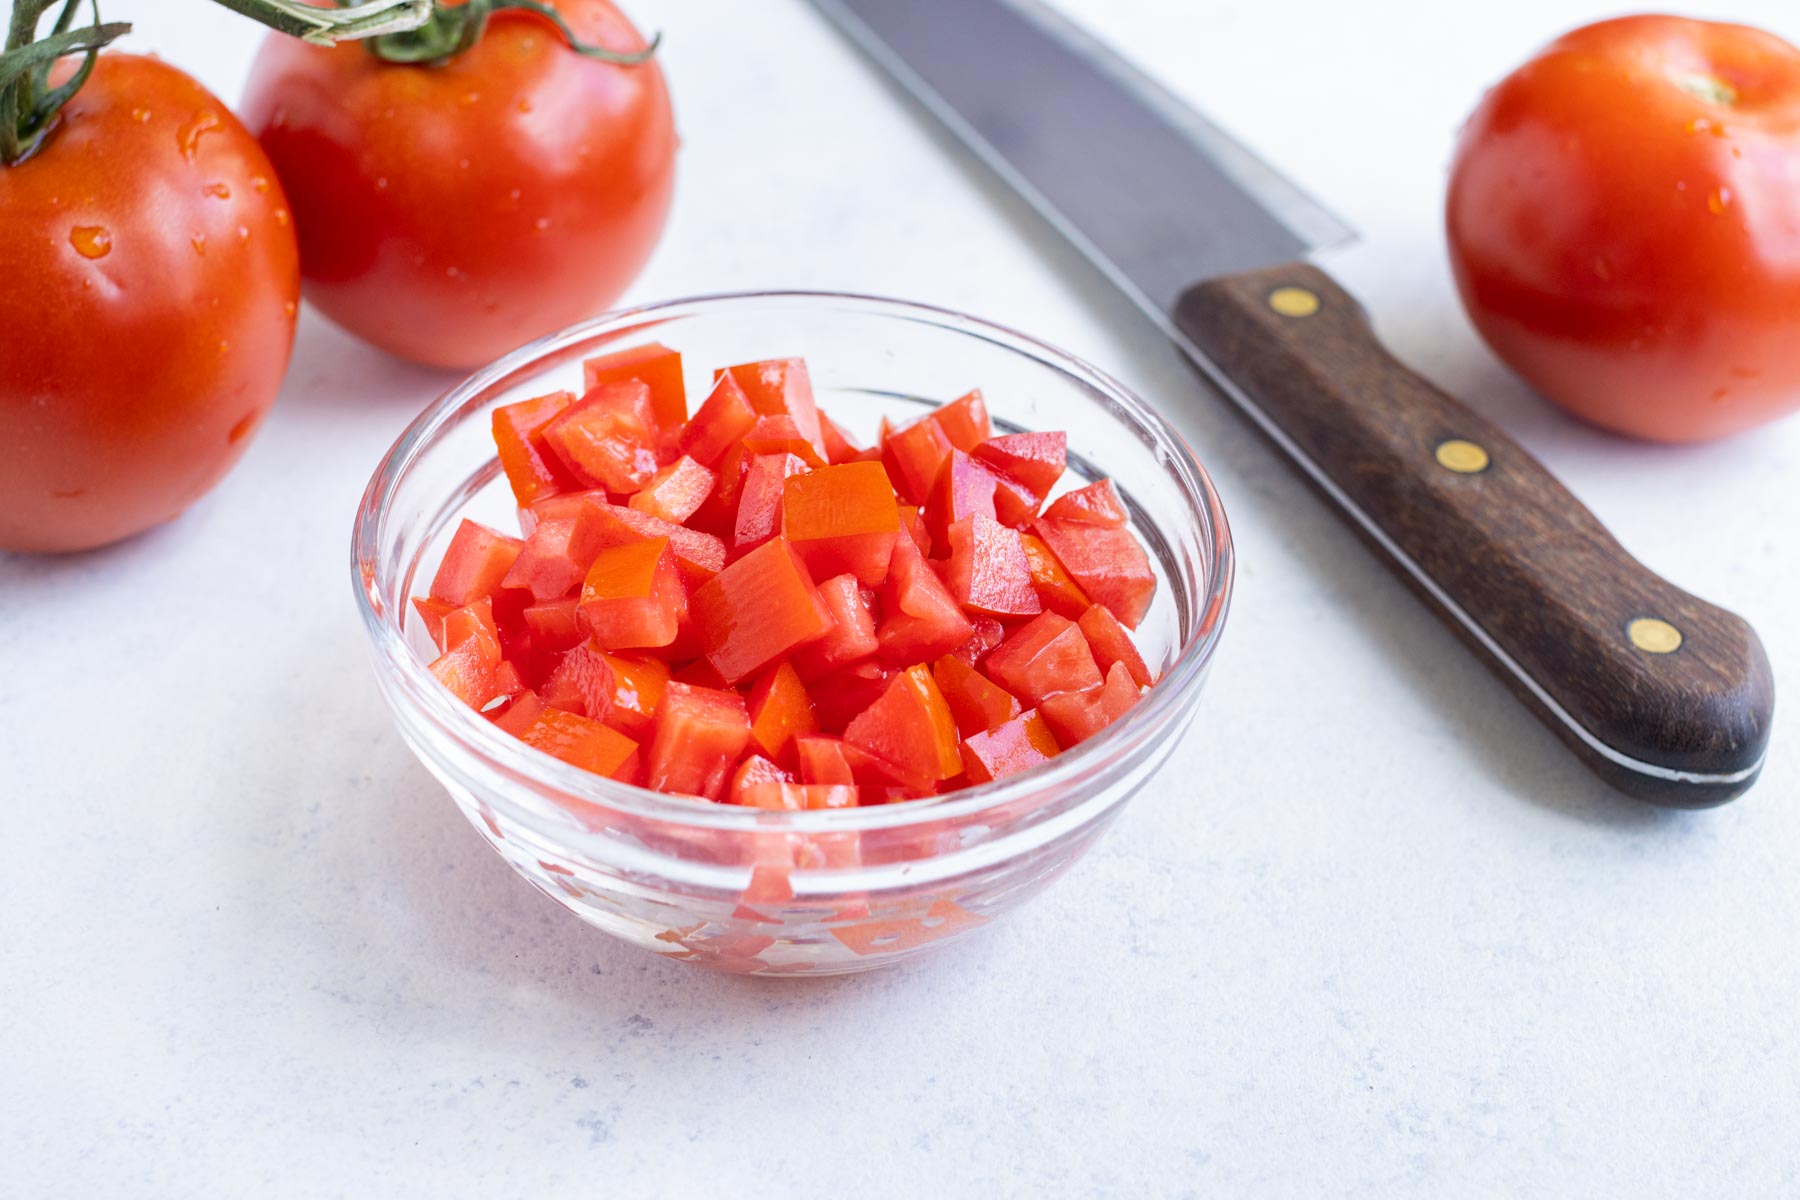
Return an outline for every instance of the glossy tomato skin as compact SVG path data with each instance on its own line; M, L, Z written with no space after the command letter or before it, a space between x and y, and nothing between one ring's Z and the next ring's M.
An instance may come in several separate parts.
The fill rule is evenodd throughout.
M1488 92L1461 134L1448 194L1447 231L1455 280L1474 323L1495 351L1541 392L1576 415L1607 429L1658 441L1697 441L1751 428L1800 406L1800 120L1800 50L1756 29L1670 17L1642 16L1602 22L1565 35Z
M620 67L575 53L547 21L513 9L495 14L478 44L445 63L427 66L384 63L356 43L325 49L273 34L259 52L242 108L285 183L296 215L307 297L333 321L392 353L423 363L451 367L476 366L536 337L602 310L619 296L647 261L666 221L672 197L676 136L663 74L655 61ZM556 7L584 41L625 52L645 43L607 0L558 0Z
M0 433L0 549L47 552L83 550L122 539L176 516L208 490L241 454L277 392L291 351L300 289L297 248L284 194L262 149L225 106L187 75L155 59L108 52L35 155L0 172Z

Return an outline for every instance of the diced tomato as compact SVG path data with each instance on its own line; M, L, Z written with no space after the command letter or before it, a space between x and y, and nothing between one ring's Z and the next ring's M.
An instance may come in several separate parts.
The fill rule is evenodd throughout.
M1128 520L1128 513L1110 478L1101 480L1060 496L1043 511L1042 519L1092 524L1116 528L1124 526Z
M688 417L681 354L655 342L583 361L584 392L603 385L635 380L647 385L650 397L652 418L662 444L669 445L682 429Z
M526 506L538 499L562 491L576 489L581 485L550 448L543 435L544 428L574 403L575 397L565 390L498 408L492 414L492 431L500 461L519 506Z
M802 680L815 680L837 668L875 654L878 649L870 598L854 575L844 574L829 579L818 586L818 595L830 621L830 627L822 637L796 650L792 661Z
M492 709L486 714L496 727L515 737L521 737L526 729L533 725L546 706L536 694L528 689L514 695L505 706Z
M650 736L655 718L670 679L669 666L659 659L647 656L603 654L602 658L613 674L614 690L605 720L640 742Z
M817 681L809 688L821 729L830 734L842 734L849 722L881 696L896 672L876 659L866 659L846 666Z
M1156 579L1144 549L1128 528L1039 519L1034 529L1092 601L1106 605L1124 625L1134 630L1150 607L1156 588Z
M989 616L1013 618L1035 615L1043 610L1018 531L1003 525L989 516L977 515L953 523L948 530L950 557L946 580L950 593L968 612Z
M779 782L759 782L747 786L737 793L737 803L766 810L787 811L857 807L859 790L853 785L800 784ZM794 863L802 869L817 869L834 865L821 861L817 863ZM816 846L823 838L838 835L814 835L808 842Z
M847 432L836 421L820 411L821 432L828 463L835 465L861 461L866 451L857 445Z
M525 682L515 663L504 657L495 671L493 689L496 698L509 697L525 689Z
M779 784L792 782L792 776L775 763L759 754L752 753L746 756L735 770L727 795L733 803L745 804L743 794L746 789L759 784Z
M1044 609L1055 612L1071 619L1077 619L1091 606L1090 601L1042 539L1031 533L1022 533L1021 545L1026 557L1034 585Z
M753 455L780 454L792 454L814 469L826 465L826 459L820 448L803 435L793 417L785 415L759 417L754 426L743 436L742 443L746 451Z
M960 734L965 738L994 728L1021 713L1021 706L1017 699L959 658L947 654L933 665L933 676L951 711Z
M997 516L1002 522L1020 528L1030 523L1066 467L1066 434L1058 431L1013 434L992 438L976 448L972 455L996 473L1002 484L996 494Z
M712 493L717 481L717 474L690 457L682 455L656 472L640 490L629 497L628 507L656 518L678 524L685 522L695 513Z
M781 761L789 761L788 749L795 738L817 732L818 724L815 709L806 689L789 661L782 661L762 675L750 692L747 706L751 722L753 742L769 757Z
M1055 613L1043 613L1012 633L985 661L985 674L1030 707L1039 707L1046 697L1098 687L1103 679L1084 637L1075 623Z
M444 639L447 648L427 669L466 705L479 710L497 695L496 673L502 661L498 635L493 625L490 602L484 598L473 605L460 608L445 616Z
M816 579L849 572L865 584L875 587L887 578L894 539L900 527L898 509L892 486L882 465L875 463L849 463L790 475L785 480L782 501L781 531Z
M898 510L902 530L908 533L921 554L929 558L933 548L931 536L921 509L915 505L901 505Z
M883 617L876 632L881 656L889 662L901 665L933 660L965 642L974 629L937 573L931 569L912 540L897 538L884 592Z
M540 522L570 515L584 507L592 509L601 540L606 547L656 538L667 538L683 577L694 585L703 582L724 567L726 555L724 543L709 534L661 519L629 507L610 503L603 493L590 492L552 497L535 505L532 510Z
M997 479L993 474L961 450L953 449L944 459L924 511L933 546L940 549L947 546L947 530L950 525L980 515L994 520Z
M492 598L484 597L447 613L442 630L443 645L453 647L469 639L479 639L485 656L497 662L502 656L501 636L493 614Z
M603 487L613 493L631 493L642 487L658 470L657 430L653 419L649 389L640 381L600 384L545 427L544 438L563 463L589 487Z
M411 599L414 609L429 636L440 652L446 648L443 635L444 621L448 614L456 609L456 605L427 596L422 597L416 596Z
M706 658L698 658L688 662L676 669L671 677L674 681L696 686L718 689L725 689L732 686Z
M734 377L723 374L717 378L711 393L694 417L683 430L677 442L678 450L709 468L715 466L728 450L736 446L757 421L757 414Z
M519 736L526 744L593 773L628 783L635 783L639 764L639 746L617 731L597 721L553 708L545 708Z
M814 445L823 461L825 453L819 418L807 367L803 360L796 358L768 360L725 368L723 373L733 376L756 412L764 416L787 416L793 419L802 436Z
M980 389L974 389L960 398L937 409L930 417L943 431L952 446L962 451L973 451L978 445L992 437L992 430L988 412Z
M1107 671L1103 685L1077 693L1067 693L1045 698L1039 710L1065 748L1075 745L1099 732L1124 715L1139 700L1140 690L1123 663L1116 663Z
M783 539L773 539L737 560L693 593L690 608L703 652L726 680L735 683L798 647L824 635L832 625L805 566Z
M979 668L985 660L988 654L1004 640L1005 626L999 621L990 617L977 617L972 619L973 633L969 639L950 653L972 668Z
M527 589L539 602L566 597L578 588L595 558L607 543L595 509L585 505L575 509L573 515L540 520L523 546L503 582L505 587Z
M458 607L492 595L499 589L523 546L521 539L508 537L475 522L464 519L453 536L430 586L430 598Z
M826 784L851 785L856 781L844 751L844 744L840 738L828 735L810 734L796 737L793 742L800 781L807 784Z
M598 648L606 650L667 646L674 642L687 608L687 599L667 538L656 538L615 546L599 552L583 583L577 618Z
M1129 634L1109 609L1097 603L1089 607L1079 618L1078 623L1100 668L1107 673L1115 663L1123 663L1134 682L1140 686L1150 686L1154 681L1153 675Z
M601 721L609 721L617 684L607 655L591 643L583 643L565 652L540 688L540 698L550 706Z
M791 453L782 454L752 455L740 489L734 531L734 549L740 552L760 545L776 535L780 526L782 498L786 479L808 472L806 462Z
M941 426L928 415L886 435L881 443L883 461L899 495L909 502L924 505L946 457L953 447Z
M897 674L879 699L851 721L844 732L845 743L869 753L894 771L902 783L922 791L930 791L938 782L962 771L955 720L929 669L921 663Z
M717 800L723 793L731 771L750 739L750 725L743 697L735 692L703 688L670 681L658 708L644 775L644 785L657 790Z
M1057 755L1061 749L1048 725L1036 710L1029 710L995 728L965 739L961 745L961 757L970 781L976 784L990 782L1036 767Z
M579 601L578 595L529 605L523 611L523 620L540 646L553 650L564 650L585 641L586 636L579 627L576 612Z

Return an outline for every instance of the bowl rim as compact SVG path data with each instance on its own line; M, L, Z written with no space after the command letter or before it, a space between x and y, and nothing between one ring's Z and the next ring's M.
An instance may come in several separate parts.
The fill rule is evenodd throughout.
M760 834L871 831L976 817L991 810L1007 809L1009 824L1034 797L1047 804L1109 761L1108 751L1129 750L1132 734L1165 723L1191 704L1226 626L1235 575L1235 555L1228 520L1212 480L1182 435L1133 391L1085 359L1010 326L937 305L864 293L795 289L761 289L692 295L611 310L528 342L464 377L417 414L384 454L359 501L351 547L351 581L378 666L434 724L500 771L617 813L674 826ZM1095 736L1030 771L935 798L832 810L771 811L668 794L598 776L529 747L461 703L431 675L403 634L408 597L395 595L390 606L380 592L389 505L408 474L475 397L528 371L534 364L613 327L694 309L768 300L829 303L976 336L1070 374L1102 392L1167 464L1203 522L1200 537L1212 561L1196 604L1197 624L1164 674L1127 716ZM531 808L503 800L495 806L553 840L580 836L564 819L551 829Z

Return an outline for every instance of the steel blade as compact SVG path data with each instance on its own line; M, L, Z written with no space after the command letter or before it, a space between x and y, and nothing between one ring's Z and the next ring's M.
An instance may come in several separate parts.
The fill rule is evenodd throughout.
M996 0L813 0L814 4L1163 324L1181 292L1198 281L1235 271L1287 261L1348 238L1349 227L1186 105L1116 55L1040 5Z

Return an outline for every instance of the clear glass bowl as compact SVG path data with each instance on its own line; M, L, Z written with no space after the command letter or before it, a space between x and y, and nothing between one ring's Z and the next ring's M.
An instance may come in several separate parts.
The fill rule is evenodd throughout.
M424 412L394 445L370 482L355 521L353 576L382 691L404 738L491 846L538 888L598 928L663 956L735 972L820 974L870 969L963 937L1034 895L1072 863L1161 765L1192 718L1230 600L1234 561L1225 516L1210 481L1180 437L1144 402L1089 364L1015 331L955 312L880 298L816 293L755 293L680 300L611 314L529 344L467 379ZM434 651L408 600L428 583L454 525L464 516L514 530L517 516L489 434L493 408L560 388L579 390L581 357L654 339L682 352L692 396L703 395L713 367L779 356L806 358L820 404L867 444L884 414L898 423L980 386L998 429L1067 429L1071 470L1065 488L1104 474L1115 478L1158 574L1157 596L1137 635L1146 659L1162 677L1125 719L1037 770L937 799L847 810L770 812L673 797L603 779L524 746L458 702L425 670Z

